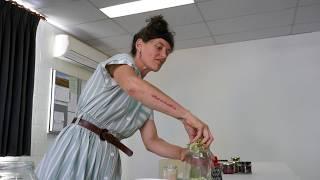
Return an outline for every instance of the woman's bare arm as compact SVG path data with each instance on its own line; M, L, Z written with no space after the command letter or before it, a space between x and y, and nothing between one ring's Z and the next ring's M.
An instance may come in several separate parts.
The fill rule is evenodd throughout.
M208 126L182 106L160 90L148 82L142 79L136 75L132 67L128 65L113 65L107 67L107 69L114 79L124 91L126 91L130 96L139 101L150 108L166 114L180 120L187 126L193 129L195 131L187 131L190 137L190 132L195 133L193 141L198 140L201 136L203 139L203 143L206 143L208 147L213 140L213 138L209 129Z
M147 120L145 124L140 128L140 133L144 144L147 150L156 154L163 157L173 159L184 160L185 155L187 151L186 149L169 143L159 137L158 138L157 130L155 124L153 120Z
M109 69L109 72L112 73L114 80L118 83L120 87L124 90L131 96L142 103L151 108L181 120L188 111L160 90L148 82L142 79L136 75L132 67L125 65L114 65L114 67Z

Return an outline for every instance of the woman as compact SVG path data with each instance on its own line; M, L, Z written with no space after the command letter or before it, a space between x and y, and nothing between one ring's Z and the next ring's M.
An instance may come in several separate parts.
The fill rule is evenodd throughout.
M201 138L207 147L212 143L213 138L207 125L168 96L152 85L143 79L151 71L158 72L168 56L172 52L174 45L173 35L168 29L168 25L162 16L156 16L151 18L147 26L141 29L134 37L132 45L131 55L125 54L118 54L101 63L88 81L79 99L78 106L77 117L72 124L67 126L59 135L54 144L41 162L36 171L39 179L98 179L121 180L121 166L120 162L119 149L130 156L132 155L131 150L121 143L118 139L123 139L130 136L139 129L145 148L154 153L164 157L183 160L186 152L185 148L170 144L158 137L156 128L153 118L153 109L171 116L179 120L183 123L191 142Z

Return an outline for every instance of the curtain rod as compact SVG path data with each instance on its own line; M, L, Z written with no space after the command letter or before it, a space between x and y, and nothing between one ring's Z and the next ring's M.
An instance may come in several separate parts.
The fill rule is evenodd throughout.
M46 21L45 15L44 17L42 14L41 14L33 11L27 8L20 4L15 1L11 0L4 0L18 7L19 8L21 8L33 14L34 15L38 16L39 18Z

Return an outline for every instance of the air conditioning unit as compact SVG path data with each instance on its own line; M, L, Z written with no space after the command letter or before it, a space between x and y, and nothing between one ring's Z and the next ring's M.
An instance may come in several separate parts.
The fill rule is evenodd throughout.
M59 34L55 36L55 38L53 56L60 59L67 61L82 67L90 71L94 71L99 63L107 59L109 57L108 56L95 49L80 41L76 39L71 36L64 34Z

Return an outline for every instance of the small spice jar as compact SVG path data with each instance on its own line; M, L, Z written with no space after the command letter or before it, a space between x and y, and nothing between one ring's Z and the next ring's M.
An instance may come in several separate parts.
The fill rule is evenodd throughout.
M7 180L11 179L16 180L16 179L23 180L37 180L37 178L34 172L34 163L31 161L0 161L0 179Z
M234 174L235 172L235 163L233 162L224 162L222 166L223 166L223 173L226 174Z
M238 173L239 171L239 167L238 163L240 162L240 156L233 156L235 157L231 157L231 162L234 162L235 164L234 169L234 173Z
M239 162L238 165L239 169L239 173L250 174L252 173L252 168L251 163L250 161L247 161L243 162Z

